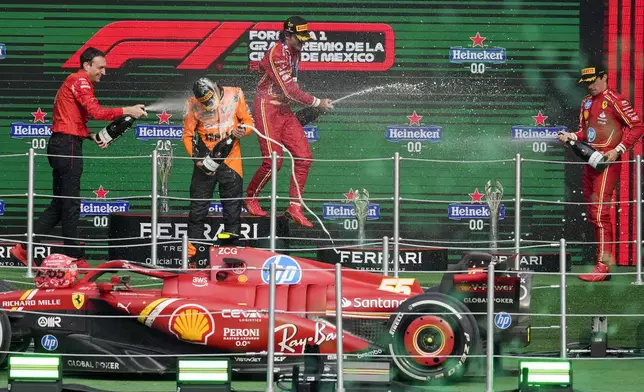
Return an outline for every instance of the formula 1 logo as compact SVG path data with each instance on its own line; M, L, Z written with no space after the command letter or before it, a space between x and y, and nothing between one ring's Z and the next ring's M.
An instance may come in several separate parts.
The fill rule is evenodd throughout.
M274 33L282 29L282 22L216 21L145 21L127 20L108 24L96 33L63 64L61 68L78 68L80 54L89 47L94 47L106 53L109 68L122 68L128 60L178 60L177 69L188 70L200 70L209 69L214 63L219 68L226 55L239 44L243 36L248 33L248 39L258 48L266 43L262 37L273 38ZM308 23L309 29L314 33L318 32L315 41L321 45L308 45L303 52L303 58L300 70L353 71L385 71L390 69L394 62L394 32L390 25L379 23ZM249 63L257 60L256 49L249 49ZM329 53L328 49L333 49L333 53Z

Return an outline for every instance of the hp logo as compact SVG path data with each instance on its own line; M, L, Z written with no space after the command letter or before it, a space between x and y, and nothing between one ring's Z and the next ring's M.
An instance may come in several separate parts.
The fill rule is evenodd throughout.
M41 339L41 344L44 349L48 351L53 351L57 349L58 345L58 341L56 337L48 334L49 335L44 335Z
M269 284L270 282L270 265L275 263L276 269L275 275L276 279L276 284L296 284L300 282L302 277L302 271L300 265L291 257L283 255L274 256L266 260L262 268L262 279L264 283Z
M6 56L6 48L5 44L1 43L0 44L0 59L4 59Z
M504 330L508 328L511 325L512 321L512 316L505 312L500 312L495 315L494 321L497 328Z

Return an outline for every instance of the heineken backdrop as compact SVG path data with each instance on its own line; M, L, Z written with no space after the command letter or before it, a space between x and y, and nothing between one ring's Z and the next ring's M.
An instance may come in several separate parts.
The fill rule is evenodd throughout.
M167 102L165 110L150 114L105 152L86 142L85 155L122 157L120 159L85 159L81 235L85 239L108 239L109 213L150 213L151 158L131 158L150 155L158 139L173 141L175 157L186 157L182 144L182 110L176 109L198 77L207 76L224 85L240 86L251 103L258 79L257 64L286 17L297 14L307 18L316 37L305 49L298 78L302 87L316 96L337 99L352 93L371 90L338 102L334 111L323 116L306 131L314 157L326 160L313 163L305 195L309 205L336 240L358 238L351 191L367 189L371 199L365 228L367 244L392 233L393 156L397 151L404 159L401 163L401 234L404 249L430 245L451 261L459 259L466 241L475 241L478 248L488 246L489 212L482 195L486 181L497 178L506 190L499 224L499 247L512 247L514 211L515 155L547 161L573 160L554 140L557 130L576 128L578 103L584 93L575 84L580 57L585 55L580 48L580 1L339 1L323 3L309 0L272 2L257 0L240 3L194 0L113 1L7 1L3 2L0 27L3 58L0 62L0 128L4 130L0 154L25 153L32 147L44 154L51 125L53 98L64 78L78 68L78 56L86 44L107 52L108 73L95 88L100 102L107 107ZM570 240L593 240L582 209L529 201L522 203L522 239L554 241L571 234ZM26 199L23 195L27 188L27 155L1 161L0 188L2 212L0 234L26 233ZM524 199L564 200L578 188L579 165L565 168L560 164L524 162L522 191ZM289 247L311 249L294 254L317 258L316 248L330 245L318 222L313 230L290 226L289 236L305 238L289 241ZM169 196L187 198L192 164L175 158L169 185ZM35 192L42 195L51 195L51 173L45 156L36 156ZM241 140L243 157L260 157L256 136ZM287 159L279 176L279 195L286 196L291 164ZM244 175L246 184L260 163L258 159L244 160ZM172 214L187 214L188 201L172 200L169 206ZM585 262L592 251L573 246L572 262ZM36 217L49 201L48 197L36 197ZM92 259L108 257L103 248L87 251ZM525 260L557 260L552 248L543 250L547 257ZM474 163L420 161L415 159L478 161ZM106 123L91 120L90 128L97 132ZM278 212L283 213L286 199L279 200ZM213 204L212 215L220 214L220 208ZM115 201L132 195L143 198ZM443 265L432 258L431 265Z

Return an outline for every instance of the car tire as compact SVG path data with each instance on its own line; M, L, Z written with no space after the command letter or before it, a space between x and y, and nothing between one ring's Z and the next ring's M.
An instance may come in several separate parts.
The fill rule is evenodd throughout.
M389 335L388 350L398 370L398 378L413 382L448 381L455 381L461 378L474 359L469 356L481 353L481 345L477 323L466 306L445 294L434 292L427 292L404 301L391 316L387 324Z
M5 351L10 351L11 341L12 336L11 325L9 319L5 311L0 310L0 369L6 368L6 360L8 355Z
M8 355L2 352L10 351L11 348L12 334L11 322L6 312L0 309L0 369L4 369L7 365L7 359ZM5 292L18 290L18 288L13 284L4 280L0 280L0 292Z

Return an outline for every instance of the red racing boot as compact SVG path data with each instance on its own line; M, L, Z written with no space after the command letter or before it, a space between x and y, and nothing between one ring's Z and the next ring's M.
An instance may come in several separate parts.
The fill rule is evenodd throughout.
M247 197L244 201L246 209L250 215L261 217L267 217L268 215L261 207L258 200L257 199L252 197Z
M301 205L295 203L291 203L287 209L285 213L286 216L291 219L297 224L307 227L311 228L315 226L304 216L302 210Z
M611 278L610 270L608 265L601 262L598 262L595 266L592 272L588 274L578 276L579 279L584 281L591 282L609 281Z
M26 250L20 242L13 247L9 251L12 256L16 259L18 260L26 266L27 264L27 254Z

